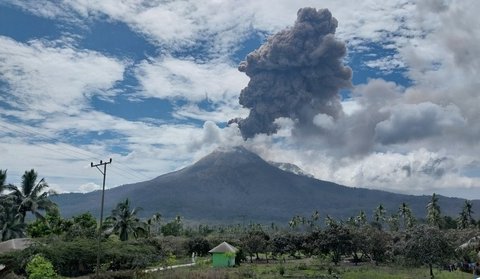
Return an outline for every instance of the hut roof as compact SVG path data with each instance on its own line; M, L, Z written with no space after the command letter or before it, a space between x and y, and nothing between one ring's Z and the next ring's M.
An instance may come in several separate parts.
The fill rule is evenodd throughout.
M231 252L235 253L239 250L226 242L223 242L217 246L209 251L209 253L222 253Z
M29 246L31 244L31 240L27 238L19 238L15 239L11 239L3 242L0 242L0 254L3 253L15 250L22 250Z

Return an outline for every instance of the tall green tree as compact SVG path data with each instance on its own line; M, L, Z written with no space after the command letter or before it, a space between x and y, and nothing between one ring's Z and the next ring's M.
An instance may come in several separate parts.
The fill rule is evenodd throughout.
M129 200L127 198L126 200L117 204L116 208L113 209L111 215L106 218L106 226L113 228L113 233L118 234L121 241L126 241L131 237L138 238L142 234L146 233L145 224L138 219L137 215L138 211L142 209L138 207L131 209Z
M429 225L440 228L442 219L441 215L441 211L439 203L439 199L435 193L434 192L430 201L427 205L426 207L427 211L427 217L426 215L427 222Z
M374 213L374 220L379 223L383 222L385 221L386 211L385 206L384 208L383 204L380 204L375 208Z
M408 229L413 228L414 225L416 220L411 210L408 205L404 202L400 205L398 212L398 215L402 218L403 222L403 227L404 229Z
M475 223L475 221L472 216L473 212L472 208L473 206L471 201L466 200L461 211L457 220L457 227L460 229L464 229L472 227Z
M404 249L405 257L411 264L416 265L426 264L429 268L430 278L434 278L433 269L432 271L433 265L439 265L441 266L450 261L454 255L454 248L452 243L438 227L426 226L416 226L407 241Z
M48 197L56 192L52 191L47 191L48 185L43 178L37 182L37 173L33 170L27 171L23 174L20 188L14 185L6 185L6 189L11 191L9 195L15 203L17 210L22 222L24 222L27 212L30 212L40 219L44 219L43 211L53 210L57 206Z
M7 170L1 170L0 168L0 194L2 194L2 193L6 188L6 183L5 185L6 180L7 174L6 175Z
M25 235L26 225L23 221L21 217L19 216L14 203L9 199L3 199L0 208L0 231L1 241L5 241L11 239L24 237Z

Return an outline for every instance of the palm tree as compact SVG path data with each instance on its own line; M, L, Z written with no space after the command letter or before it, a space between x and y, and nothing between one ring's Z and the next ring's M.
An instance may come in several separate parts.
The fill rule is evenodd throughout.
M472 206L473 206L471 201L466 200L463 207L459 217L457 220L459 229L463 229L468 228L472 226L475 222L475 221L472 216L473 214Z
M49 187L43 178L37 182L37 174L33 169L25 172L22 177L22 181L20 190L17 186L11 185L6 185L6 189L12 191L9 195L14 201L17 207L17 211L20 217L22 222L24 222L27 212L31 212L33 214L39 219L44 219L44 217L41 213L42 210L48 211L56 207L56 204L52 202L49 198L50 195L55 194L53 190L48 191L44 191Z
M155 235L158 234L158 228L159 228L162 215L158 212L154 214L153 213L152 217L147 220L147 233L149 237L153 235L151 234ZM153 226L153 230L152 232L152 228Z
M438 203L438 198L435 193L433 193L431 201L427 204L426 209L427 207L427 216L426 216L428 224L429 224L436 227L440 227L441 219L441 212L440 207Z
M139 219L136 215L141 208L136 207L130 210L130 203L128 199L124 201L117 204L116 208L112 210L112 215L106 218L106 223L112 227L114 233L118 234L121 241L125 241L129 239L130 235L137 239L141 233L146 233L145 224L139 220Z
M415 222L415 218L411 210L405 202L403 202L398 211L398 215L403 219L403 229L412 228Z
M362 209L359 213L359 214L356 218L356 222L359 226L363 226L367 224L367 218L365 213Z
M386 211L385 206L384 208L383 204L379 204L375 210L374 211L374 219L376 222L381 224L381 223L385 221Z
M18 214L12 200L10 199L4 199L0 207L0 233L1 241L4 241L15 238L20 238L25 236L26 225Z
M6 176L6 174L7 170L0 170L0 194L5 190L6 186L5 183L7 174Z

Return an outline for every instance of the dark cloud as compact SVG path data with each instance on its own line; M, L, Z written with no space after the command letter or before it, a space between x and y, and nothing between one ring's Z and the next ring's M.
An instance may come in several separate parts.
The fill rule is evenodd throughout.
M465 124L465 120L456 107L452 106L444 107L428 102L417 104L404 104L393 108L390 117L386 120L381 122L376 125L375 132L376 140L383 144L389 144L402 143L434 136L438 136L458 128L463 128Z
M319 128L314 125L313 118L320 113L330 116L334 119L338 118L342 113L338 89L351 86L351 69L343 65L342 60L346 53L346 48L344 43L336 39L334 35L337 25L337 21L327 9L302 8L298 12L296 21L293 27L284 30L270 37L264 45L248 55L246 60L240 64L239 70L246 73L250 78L248 86L242 90L239 101L241 105L250 109L250 115L245 119L235 119L230 122L237 122L244 138L250 138L259 133L271 134L276 132L278 128L274 121L280 117L288 117L295 121L295 128L299 131L307 131Z

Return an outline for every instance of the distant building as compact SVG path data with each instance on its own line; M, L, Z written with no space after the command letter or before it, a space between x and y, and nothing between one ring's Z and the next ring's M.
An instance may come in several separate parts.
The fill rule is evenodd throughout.
M222 243L209 251L209 253L212 253L212 259L213 267L230 267L235 265L235 259L238 249L234 247L226 242L222 242Z

